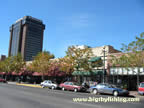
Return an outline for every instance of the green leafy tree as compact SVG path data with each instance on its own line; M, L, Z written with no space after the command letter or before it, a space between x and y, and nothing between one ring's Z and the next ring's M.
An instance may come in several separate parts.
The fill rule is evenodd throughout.
M20 54L16 55L18 56L11 56L7 58L3 61L0 63L1 67L0 65L1 68L1 71L3 71L7 73L9 72L13 72L13 71L17 73L19 73L20 69L24 67L25 65L25 63L22 58Z
M75 69L75 70L79 71L80 70L85 70L90 71L91 70L91 66L90 65L89 60L93 55L92 50L91 49L86 47L87 48L79 48L75 46L70 46L66 52L66 58L67 56L73 65Z
M3 61L1 62L2 70L3 71L7 73L10 72L12 72L14 69L13 65L13 61L12 57L9 57L7 58Z
M66 57L65 57L66 59L64 63L65 63L64 66L65 71L67 68L69 72L73 71L75 71L73 70L82 72L87 71L92 72L92 67L90 63L89 64L89 60L93 55L91 48L86 48L88 47L82 48L80 48L76 46L70 46L66 52ZM80 76L78 76L79 78L78 77L78 82L81 83L80 80ZM69 67L71 68L68 68ZM83 79L83 76L82 77Z
M139 80L140 68L143 67L144 67L144 33L141 33L139 37L137 35L135 41L133 41L126 46L127 45L125 45L127 49L125 50L130 53L128 53L129 58L130 66L134 68L137 67L138 68L137 77L137 87L139 84Z
M136 37L135 41L130 42L128 45L122 44L122 48L121 49L125 54L119 58L114 58L113 64L118 64L122 67L129 67L133 68L133 69L137 67L138 68L137 77L137 87L139 84L139 80L140 68L143 67L144 67L144 33L141 33L140 36L136 36Z
M59 69L64 72L68 75L71 75L74 70L73 60L72 60L68 57L66 56L62 58L59 58L59 62L58 60L59 64Z
M21 54L19 54L16 56L11 57L12 59L12 65L13 69L12 70L17 73L19 73L22 67L23 68L25 66L25 62L22 57Z
M34 60L30 66L29 65L29 69L32 71L39 72L42 74L42 80L44 80L44 74L48 72L50 61L50 59L53 59L54 57L55 56L48 51L43 51L45 52L40 52L34 59Z

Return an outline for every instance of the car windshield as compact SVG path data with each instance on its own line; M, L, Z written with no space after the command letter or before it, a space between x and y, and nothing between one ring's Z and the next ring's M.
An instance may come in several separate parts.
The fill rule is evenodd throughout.
M81 85L76 82L73 82L74 85Z
M108 87L113 88L121 88L117 86L112 84L113 85L107 85Z
M112 88L119 88L115 85L111 85Z
M140 87L144 87L144 83L142 83L141 82Z

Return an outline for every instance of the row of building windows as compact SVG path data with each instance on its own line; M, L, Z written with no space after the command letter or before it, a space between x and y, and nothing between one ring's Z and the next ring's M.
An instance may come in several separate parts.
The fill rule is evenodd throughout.
M20 26L21 28L20 23L15 23L17 24L12 27L15 27L11 29L13 29L12 36L12 41L11 50L11 54L12 56L16 56L18 52L19 45L20 33Z

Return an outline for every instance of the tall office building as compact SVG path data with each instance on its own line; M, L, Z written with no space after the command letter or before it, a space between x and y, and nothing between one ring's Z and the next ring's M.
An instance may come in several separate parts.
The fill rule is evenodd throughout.
M32 58L38 54L38 53L42 51L43 43L43 34L45 27L45 26L41 20L34 18L30 16L24 16L24 17L16 21L10 28L10 37L9 50L9 54L7 55L11 56L15 56L19 53L21 53L22 56L25 61L30 61L34 59Z

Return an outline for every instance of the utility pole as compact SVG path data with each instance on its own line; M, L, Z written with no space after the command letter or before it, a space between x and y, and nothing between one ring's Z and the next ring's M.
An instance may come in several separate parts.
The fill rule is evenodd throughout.
M103 52L104 57L103 60L103 83L105 83L105 56L106 50L105 52L105 47L104 45Z

